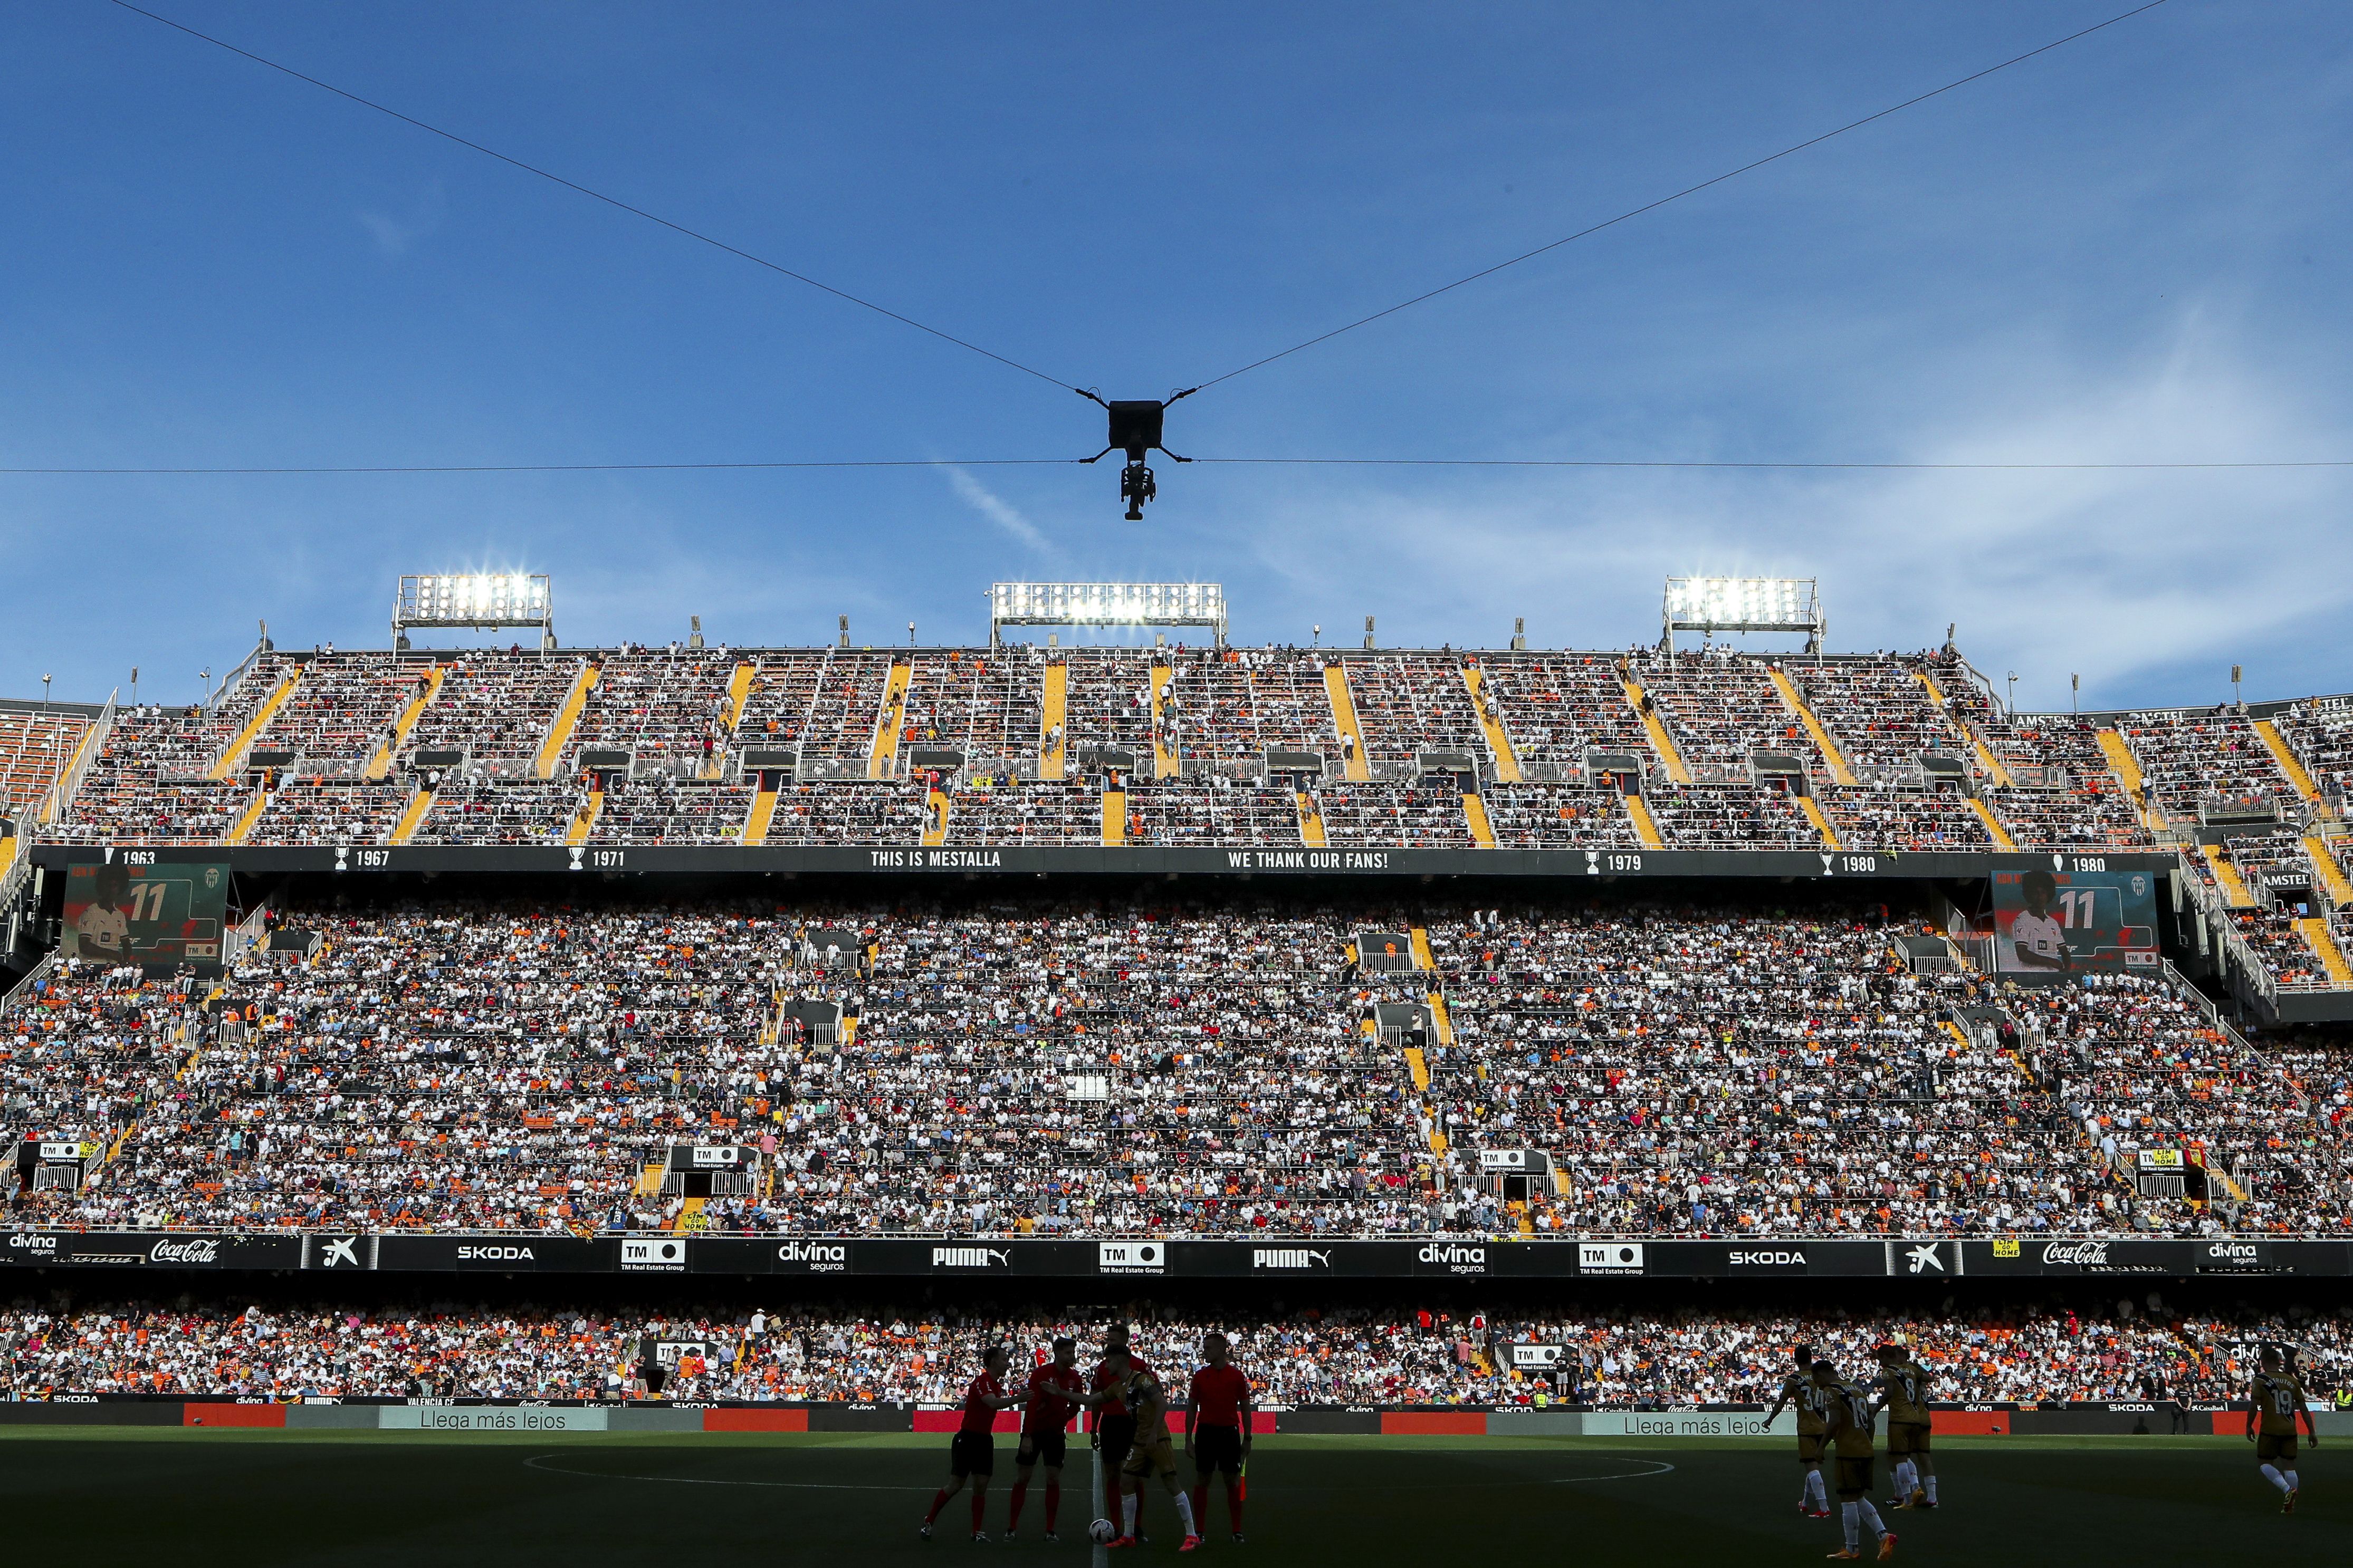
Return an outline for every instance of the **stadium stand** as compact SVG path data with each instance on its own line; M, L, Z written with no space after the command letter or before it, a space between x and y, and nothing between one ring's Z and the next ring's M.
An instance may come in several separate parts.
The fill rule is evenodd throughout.
M1964 972L1912 974L1897 939L1914 925L1852 903L1793 915L1555 900L1488 910L1316 910L1232 900L1179 905L1125 898L990 895L981 903L871 902L796 911L741 900L595 908L461 900L359 912L291 905L280 919L322 937L314 953L246 957L214 996L178 979L68 963L47 973L0 1022L9 1114L20 1138L90 1140L108 1151L79 1187L18 1194L19 1215L90 1224L640 1228L681 1224L758 1230L1377 1235L1446 1230L1752 1236L1820 1234L2197 1234L2216 1223L2211 1205L2135 1189L2139 1150L2188 1150L2233 1186L2234 1224L2262 1234L2313 1234L2348 1223L2343 1173L2282 1158L2306 1140L2335 1144L2353 1094L2339 1059L2253 1051L2173 978L2091 974L2073 986L2024 991ZM671 1139L761 1131L765 1185L688 1210L639 1180ZM1481 1148L1546 1149L1558 1180L1505 1223L1475 1161ZM1351 954L1361 931L1414 929L1413 954L1386 968ZM786 1024L796 996L841 1008L837 1039ZM851 970L813 961L818 931L858 932Z
M1532 1312L1515 1304L1233 1303L1168 1308L1141 1319L1084 1305L1060 1310L882 1300L850 1308L797 1301L714 1310L709 1304L620 1309L604 1300L501 1308L354 1300L292 1306L209 1295L172 1304L140 1300L16 1305L0 1313L8 1378L20 1395L219 1394L259 1398L621 1399L649 1338L681 1351L665 1393L678 1401L836 1402L947 1407L961 1399L977 1337L1001 1339L1025 1365L1066 1333L1091 1357L1112 1321L1129 1324L1136 1353L1182 1385L1208 1331L1226 1333L1261 1406L1530 1405L1543 1384L1508 1370L1512 1345L1558 1347L1560 1392L1598 1409L1768 1405L1797 1344L1810 1344L1841 1366L1867 1366L1878 1344L1905 1342L1932 1376L1928 1397L1947 1404L2147 1403L2155 1387L2189 1405L2219 1407L2243 1393L2253 1348L2270 1342L2299 1346L2309 1381L2322 1387L2353 1359L2353 1328L2338 1314L2237 1308L2050 1301L1970 1310L1791 1311L1742 1303L1679 1310L1599 1303Z

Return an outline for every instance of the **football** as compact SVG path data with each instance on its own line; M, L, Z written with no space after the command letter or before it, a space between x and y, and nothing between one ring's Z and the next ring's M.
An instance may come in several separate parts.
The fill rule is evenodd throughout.
M1117 1533L1116 1528L1109 1519L1098 1518L1090 1525L1089 1537L1096 1544L1104 1544L1115 1540Z

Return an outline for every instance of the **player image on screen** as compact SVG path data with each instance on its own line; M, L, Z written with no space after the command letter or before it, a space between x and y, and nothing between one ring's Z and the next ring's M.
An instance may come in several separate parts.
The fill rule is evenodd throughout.
M1026 1390L1022 1428L1017 1452L1017 1474L1011 1495L1005 1540L1015 1541L1033 1471L1042 1462L1047 1471L1044 1500L1045 1541L1057 1543L1056 1525L1060 1496L1060 1475L1065 1463L1067 1426L1078 1409L1100 1405L1105 1395L1088 1392L1083 1375L1077 1370L1075 1340L1060 1335L1052 1342L1050 1360L1032 1369Z
M2017 968L2066 971L2073 967L2071 952L2066 942L2064 923L2052 912L2057 896L2056 880L2051 873L2038 869L2027 872L2019 884L2025 908L2010 921L2010 938Z
M1022 1396L1006 1394L1001 1381L1008 1361L1002 1345L990 1345L983 1352L982 1370L966 1387L959 1428L951 1441L949 1481L936 1492L919 1531L928 1540L941 1510L969 1480L974 1488L971 1507L973 1539L977 1543L988 1540L984 1529L987 1487L994 1469L993 1430L996 1412L1019 1405Z
M1192 1507L1198 1528L1206 1528L1208 1479L1212 1473L1222 1475L1233 1543L1242 1543L1242 1509L1245 1499L1244 1473L1251 1446L1253 1399L1250 1378L1229 1360L1230 1345L1225 1334L1213 1331L1203 1339L1204 1365L1192 1375L1187 1414L1186 1457L1196 1471Z
M1785 1406L1794 1406L1798 1419L1797 1451L1804 1474L1798 1510L1803 1517L1828 1518L1830 1514L1822 1470L1825 1420L1821 1393L1810 1375L1814 1358L1812 1345L1800 1343L1793 1349L1794 1370L1782 1379L1775 1400L1765 1418L1768 1428Z
M128 877L125 868L111 863L88 868L91 886L89 901L70 917L71 957L110 963L129 962L131 913L127 908ZM80 879L69 876L69 883Z

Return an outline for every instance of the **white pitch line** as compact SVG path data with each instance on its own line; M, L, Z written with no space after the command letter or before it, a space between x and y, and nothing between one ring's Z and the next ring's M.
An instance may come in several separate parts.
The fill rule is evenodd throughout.
M800 1489L924 1492L934 1488L845 1483L828 1483L635 1475L569 1468L543 1462L558 1456L547 1455L525 1458L523 1466L547 1473L605 1480L617 1479L656 1483ZM1662 1461L1636 1461L1651 1465L1653 1468L1597 1475L1381 1487L1382 1491L1410 1490L1451 1491L1570 1484L1647 1478L1671 1473L1676 1467ZM1283 1486L1284 1492L1362 1491L1362 1487L1310 1486Z

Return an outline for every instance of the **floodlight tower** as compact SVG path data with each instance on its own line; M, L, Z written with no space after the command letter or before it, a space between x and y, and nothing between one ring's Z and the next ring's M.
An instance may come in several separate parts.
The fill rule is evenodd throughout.
M408 628L427 626L479 628L529 627L539 629L543 654L555 649L550 578L545 574L407 574L400 577L391 625L395 649L406 649Z

